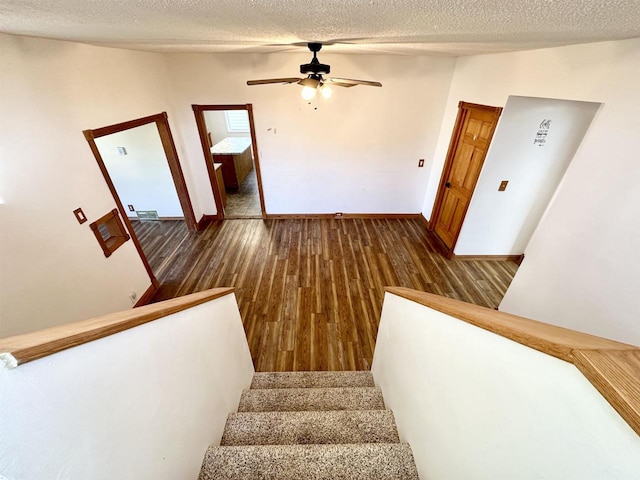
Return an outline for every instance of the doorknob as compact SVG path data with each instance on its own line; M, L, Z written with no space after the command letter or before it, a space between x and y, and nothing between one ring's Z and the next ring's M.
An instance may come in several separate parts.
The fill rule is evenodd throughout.
M450 182L446 182L445 186L446 188L450 188L451 186Z

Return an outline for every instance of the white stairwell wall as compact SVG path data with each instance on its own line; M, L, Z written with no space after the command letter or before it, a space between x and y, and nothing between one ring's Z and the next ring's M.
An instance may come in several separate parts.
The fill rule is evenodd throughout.
M573 365L387 292L384 302L372 368L376 385L381 386L387 407L393 410L401 439L411 445L420 477L428 480L477 479L633 479L640 473L640 438Z
M134 328L20 366L13 370L0 370L0 475L8 479L155 479L196 479L208 445L219 443L228 413L236 410L242 390L250 385L254 370L234 295L230 294Z

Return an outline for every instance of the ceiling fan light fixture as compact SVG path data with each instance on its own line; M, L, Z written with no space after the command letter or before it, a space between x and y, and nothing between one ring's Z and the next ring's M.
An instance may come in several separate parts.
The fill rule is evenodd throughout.
M309 86L305 86L302 90L301 95L305 100L310 101L316 96L316 93L317 89L313 87Z
M324 99L329 99L332 95L333 91L332 90L326 83L322 83L319 88L318 88L320 92Z
M309 49L314 55L310 63L300 65L300 73L306 76L303 78L298 78L294 77L254 80L247 81L247 85L259 85L279 83L290 84L295 83L303 87L302 96L305 100L309 101L316 97L318 89L325 99L331 98L332 91L327 82L335 86L348 88L361 85L381 87L382 83L375 81L350 79L346 78L324 77L330 73L330 66L319 62L317 55L318 51L322 48L322 44L312 42L307 44Z
M297 83L305 87L309 87L314 89L318 87L322 80L320 76L310 75L306 78L302 79Z

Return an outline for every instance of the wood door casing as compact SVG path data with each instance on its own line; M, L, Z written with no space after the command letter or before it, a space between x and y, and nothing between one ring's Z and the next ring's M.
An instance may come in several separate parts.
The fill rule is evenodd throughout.
M196 231L198 227L190 198L168 121L168 116L166 112L161 113L95 129L84 130L83 133L96 160L99 168L115 201L118 210L151 281L153 288L158 289L160 285L151 267L120 198L95 141L97 138L131 129L152 123L156 125L176 190L179 201L182 208L186 225L190 231Z
M256 173L259 198L262 218L267 218L263 191L261 169L256 137L254 117L252 104L214 105L204 105L192 104L192 108L195 118L208 174L212 190L217 212L215 217L219 220L224 220L224 208L226 204L226 193L223 201L222 189L218 182L210 149L213 143L208 131L204 114L204 111L246 110L248 115L249 120L253 163Z
M433 211L431 225L447 249L447 253L451 256L459 234L479 176L502 108L460 102L458 114Z

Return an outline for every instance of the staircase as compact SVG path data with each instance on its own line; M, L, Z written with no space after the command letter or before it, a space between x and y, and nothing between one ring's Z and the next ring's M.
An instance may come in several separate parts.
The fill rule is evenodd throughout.
M237 413L232 413L228 417L220 446L211 446L207 450L198 480L230 479L419 479L410 446L400 443L392 411L385 409L381 391L375 386L370 372L285 372L281 373L255 373L250 389L243 391Z

